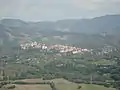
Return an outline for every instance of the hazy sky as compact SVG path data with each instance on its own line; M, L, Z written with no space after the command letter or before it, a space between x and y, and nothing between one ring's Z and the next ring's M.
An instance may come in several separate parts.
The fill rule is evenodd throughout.
M109 14L120 14L120 0L0 0L0 19L5 18L18 18L24 20L56 20L60 19L77 18L86 18L99 16Z

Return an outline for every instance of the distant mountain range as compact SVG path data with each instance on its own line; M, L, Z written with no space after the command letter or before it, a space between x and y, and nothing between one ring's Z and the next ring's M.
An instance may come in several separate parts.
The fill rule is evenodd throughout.
M0 21L0 42L13 41L19 41L19 43L26 41L30 41L36 39L38 40L38 38L46 38L46 37L52 40L54 40L53 38L59 37L59 38L62 42L67 43L68 40L69 42L69 43L75 41L74 43L80 43L85 41L85 37L86 39L86 41L90 42L94 39L92 38L89 40L91 36L89 36L87 35L91 35L93 36L91 37L96 37L95 35L97 35L97 37L104 36L109 35L114 35L109 37L115 37L118 39L120 34L120 15L107 15L105 16L98 17L91 19L75 19L61 20L53 22L51 21L32 22L27 22L17 19L4 19ZM80 38L82 39L77 39L76 41L76 38ZM113 39L115 38L111 38ZM72 38L72 41L71 40Z

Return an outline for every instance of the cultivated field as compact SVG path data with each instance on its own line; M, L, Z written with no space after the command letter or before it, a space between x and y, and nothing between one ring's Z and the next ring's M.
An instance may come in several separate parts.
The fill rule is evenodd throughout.
M16 85L16 88L13 90L51 90L50 86L48 85Z
M58 90L114 90L116 89L108 88L107 88L103 86L95 85L85 84L81 84L79 85L83 87L80 89L78 89L79 84L76 84L63 79L53 79L55 80L51 80L54 81L55 85L57 89ZM13 90L52 90L49 85L15 85L18 87ZM27 80L23 80L21 81L32 82L40 82L43 80L39 79L25 79Z

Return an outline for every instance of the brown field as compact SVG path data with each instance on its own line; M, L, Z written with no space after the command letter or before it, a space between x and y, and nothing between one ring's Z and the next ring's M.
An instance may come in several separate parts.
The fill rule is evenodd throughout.
M41 82L45 80L39 79L24 79L22 80L16 80L16 81L29 82Z
M16 85L16 88L13 90L51 90L50 86L48 85Z
M47 80L37 79L28 79L20 80L16 80L16 81L29 82L46 82L53 81L53 82L58 84L59 83L64 84L68 84L69 82L69 84L73 82L70 82L64 79L60 78L60 79Z

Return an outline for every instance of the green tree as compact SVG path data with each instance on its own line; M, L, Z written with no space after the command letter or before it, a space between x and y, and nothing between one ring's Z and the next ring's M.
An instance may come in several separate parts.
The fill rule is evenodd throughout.
M110 75L111 77L114 81L114 87L118 90L120 90L120 60L118 58L117 63L117 64L111 67L109 71L110 71Z

